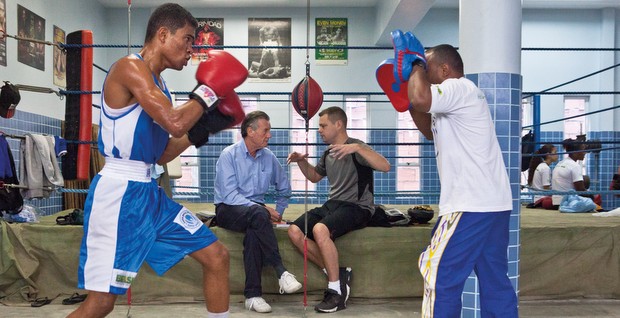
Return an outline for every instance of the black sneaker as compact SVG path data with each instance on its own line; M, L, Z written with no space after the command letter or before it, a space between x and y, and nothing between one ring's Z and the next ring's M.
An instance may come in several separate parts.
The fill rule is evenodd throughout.
M352 271L351 267L340 267L339 270L339 276L341 292L344 297L343 305L346 309L346 302L348 301L350 294L350 285L352 277Z
M344 305L344 299L343 295L339 295L335 290L331 289L327 289L324 293L324 297L323 301L315 306L315 311L322 313L330 313L347 308Z

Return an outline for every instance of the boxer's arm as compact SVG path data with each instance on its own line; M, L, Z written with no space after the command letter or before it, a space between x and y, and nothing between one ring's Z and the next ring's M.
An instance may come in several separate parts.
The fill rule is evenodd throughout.
M185 151L188 147L192 145L187 136L188 135L183 135L182 137L178 138L173 137L169 139L168 143L157 163L161 165L165 164L171 161L177 157Z
M576 191L587 191L587 189L585 187L584 181L583 180L579 181L573 182L574 187Z
M182 137L197 121L201 116L204 110L198 101L191 100L180 106L175 108L167 97L154 82L152 74L150 70L143 61L136 58L128 57L120 60L114 64L109 73L104 86L104 98L107 104L113 108L120 108L137 103L165 130L175 137Z
M431 128L432 120L431 114L427 113L420 112L413 109L410 109L409 111L415 125L427 140L432 140L434 139Z
M316 170L315 166L309 163L307 159L309 154L303 154L296 152L292 152L294 153L289 154L287 158L287 165L293 162L297 163L301 171L308 180L314 183L319 182L325 176L320 175Z
M416 126L423 135L429 140L433 140L433 136L431 128L432 121L429 113L432 101L432 95L430 89L431 85L427 78L426 72L422 66L416 64L414 66L408 82L407 83L408 94L411 105L409 111Z

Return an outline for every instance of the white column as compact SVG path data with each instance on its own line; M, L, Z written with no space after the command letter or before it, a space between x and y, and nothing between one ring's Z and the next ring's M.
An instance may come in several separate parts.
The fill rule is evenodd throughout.
M510 180L512 192L512 210L509 228L510 232L508 250L508 276L517 293L519 289L518 274L519 265L520 203L520 173L521 161L520 144L522 127L521 122L521 31L522 17L521 0L460 0L459 39L459 52L463 58L465 75L469 79L475 82L485 95L494 120L495 128ZM465 285L462 297L462 317L480 317L480 308L478 280L473 271Z
M465 73L476 73L503 72L517 74L521 74L521 40L522 6L521 0L460 0L459 35L459 51L464 61Z

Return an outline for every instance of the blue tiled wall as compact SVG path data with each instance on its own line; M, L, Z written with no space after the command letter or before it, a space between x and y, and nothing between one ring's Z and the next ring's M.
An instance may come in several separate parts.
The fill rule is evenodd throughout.
M199 154L201 157L199 158L200 174L200 189L201 195L199 200L192 200L190 201L213 202L214 198L214 192L215 170L217 160L222 150L234 142L235 134L237 134L237 130L226 130L210 137L208 145L199 148Z
M374 144L385 144L383 145L374 145L372 146L375 150L383 155L389 161L392 168L389 172L374 172L374 191L377 196L375 200L375 204L392 204L395 198L390 194L394 194L396 190L396 161L397 149L393 145L397 140L397 135L395 130L376 130L370 132L369 143Z
M422 146L422 150L421 152L423 157L422 161L421 174L422 175L421 186L422 192L431 193L440 193L440 185L439 178L435 156L435 149L433 144ZM437 204L439 200L438 196L434 197L429 197L426 199L433 202L424 202L427 204ZM430 141L423 137L424 143L429 142Z
M485 94L494 123L497 136L510 180L513 197L513 208L509 228L510 234L509 238L508 255L509 268L508 275L517 293L519 289L518 281L519 273L520 202L520 171L521 155L520 151L521 115L521 78L520 74L498 73L481 73L465 75L468 79L472 80ZM466 283L462 297L463 306L462 317L480 317L480 309L478 283L476 275L472 272Z
M327 178L322 179L324 180L319 181L316 185L316 189L318 193L326 194L329 193L329 184ZM317 163L320 157L327 149L327 145L323 144L317 145L317 152L316 150L317 157L316 161ZM326 201L326 197L320 197L316 199L308 202L309 203L317 204L321 204ZM322 144L322 139L317 130L315 140Z
M7 134L21 136L27 133L31 133L53 135L61 136L61 120L17 110L13 118L10 119L0 118L0 130ZM24 203L40 208L45 215L53 214L62 210L62 194L56 191L49 198L26 200ZM7 138L15 162L15 166L20 180L19 171L20 153L19 149L20 145L20 139Z

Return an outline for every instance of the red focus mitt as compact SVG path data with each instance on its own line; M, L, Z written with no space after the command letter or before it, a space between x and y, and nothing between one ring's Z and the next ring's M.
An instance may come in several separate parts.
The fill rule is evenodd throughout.
M399 112L404 112L408 110L410 106L410 103L408 97L407 82L395 83L393 72L395 63L394 59L390 58L382 62L378 67L376 71L376 75L377 81L395 109Z

